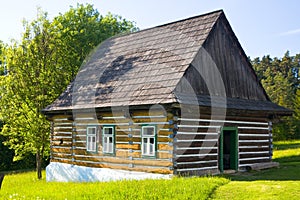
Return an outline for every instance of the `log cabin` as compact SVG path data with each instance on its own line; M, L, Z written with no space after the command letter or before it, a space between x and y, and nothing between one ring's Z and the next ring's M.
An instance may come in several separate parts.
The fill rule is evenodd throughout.
M124 177L136 177L138 173L169 175L197 175L222 173L227 170L238 171L264 163L272 163L272 122L282 116L291 115L291 111L271 102L249 61L222 10L213 12L147 29L110 38L100 44L83 64L76 77L62 94L50 105L42 111L51 122L50 151L51 162L47 168L47 180L84 181L102 180L95 171L107 169L124 173ZM88 168L94 172L87 175ZM68 176L65 180L58 178Z

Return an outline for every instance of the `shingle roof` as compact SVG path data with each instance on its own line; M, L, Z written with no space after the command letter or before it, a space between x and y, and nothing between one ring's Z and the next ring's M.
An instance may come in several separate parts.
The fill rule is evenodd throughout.
M115 106L145 105L175 103L188 103L183 95L176 93L175 89L212 30L221 15L224 15L222 10L206 14L163 25L129 34L113 37L100 44L82 66L78 73L76 78L60 96L57 100L43 110L45 112L89 108L99 108ZM209 106L209 104L198 103L200 105ZM273 104L269 109L274 109ZM282 108L278 108L278 112Z
M167 103L176 102L176 98L172 92L181 78L203 43L220 15L223 11L217 11L211 13L152 28L121 36L114 37L107 40L97 48L95 53L90 59L80 70L75 80L68 88L52 105L48 106L45 110L52 110L69 109L89 107L101 107L131 105Z

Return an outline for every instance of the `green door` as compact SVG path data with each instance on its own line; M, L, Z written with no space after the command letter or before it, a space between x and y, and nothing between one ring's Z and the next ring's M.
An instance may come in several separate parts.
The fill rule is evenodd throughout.
M236 127L223 127L221 131L220 137L219 140L219 169L222 173L225 170L229 170L229 169L233 170L237 170L238 168L238 132Z

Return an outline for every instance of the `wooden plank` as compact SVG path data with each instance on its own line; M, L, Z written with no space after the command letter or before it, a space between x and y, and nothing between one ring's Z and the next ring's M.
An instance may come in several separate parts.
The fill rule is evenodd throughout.
M218 158L218 156L214 155L206 154L208 155L203 156L199 157L201 156L195 156L181 157L175 158L175 161L178 162L189 162L200 161L204 161L217 160Z
M158 132L158 135L167 136L171 134L173 134L173 132L171 131L162 130L158 130L157 134Z
M271 160L270 158L266 157L261 157L257 158L253 158L249 159L239 160L239 165L244 165L258 163L266 162L270 162Z
M218 162L216 161L211 163L207 163L191 164L182 164L177 166L176 168L177 170L180 169L185 169L187 170L191 168L201 168L214 167L218 166Z
M159 110L155 110L151 109L149 113L149 110L136 110L132 111L132 115L133 117L136 116L167 116L167 113L164 111L160 109Z
M178 142L177 140L177 142L173 144L177 147L211 147L209 146L213 147L216 146L217 142L218 141L198 141L182 142Z
M56 142L57 141L62 142L62 144L66 142L72 142L72 138L68 137L53 137L52 140L52 142Z
M81 161L77 162L76 161L76 165L91 167L103 168L107 168L123 170L135 171L146 172L153 173L168 174L172 174L173 172L174 171L167 169L169 168L162 168L164 167L159 168L145 167L130 167L126 165L117 165L107 164L93 163L79 162ZM75 164L69 161L65 161L65 162L71 164L69 163Z
M67 128L57 127L52 128L54 129L54 132L72 132L72 127Z
M76 155L88 155L87 151L85 150L87 149L73 149L73 153Z
M141 138L139 137L133 137L131 138L127 137L123 137L117 136L116 138L116 142L130 142L128 141L137 142L141 142Z
M245 141L249 140L252 141L253 139L258 140L260 140L265 141L270 139L270 136L269 135L265 135L263 136L239 136L239 140Z
M140 144L116 144L116 148L119 149L127 149L140 150Z
M58 158L70 159L73 157L70 155L59 153L54 153L52 154L53 158L53 159Z
M177 134L175 138L178 140L176 141L185 140L198 140L196 139L208 140L208 141L212 139L218 139L219 135L215 134L211 135L207 135L201 134L202 135L190 134Z
M190 149L176 150L173 152L177 155L176 156L193 154L201 154L205 155L206 154L215 154L219 151L217 150L219 149L213 148L208 149L210 148L206 149Z
M70 142L63 142L62 145L60 141L52 141L50 142L51 146L56 146L67 147L71 147L72 145L72 143Z
M51 148L51 152L56 153L65 153L70 154L71 152L71 148Z
M173 150L173 146L171 146L167 144L158 144L157 147L158 145L158 150Z
M266 147L252 146L248 147L250 148L245 148L239 147L239 153L249 152L258 151L258 152L261 151L269 151L269 147L268 146Z
M251 170L259 170L273 168L277 168L279 167L279 163L277 162L265 162L263 163L256 163L252 165L250 165Z
M263 152L255 153L255 154L251 152L250 151L247 155L247 152L244 152L244 154L239 154L239 159L241 160L245 160L255 158L263 157L267 157L271 156L269 154L269 152Z
M173 138L159 137L157 137L157 142L173 142Z
M157 158L162 159L166 159L171 158L174 156L172 154L164 152L157 152Z
M97 121L101 124L103 123L106 124L124 123L129 123L130 119L128 118L121 118L123 119L119 118L117 119L101 119Z
M116 150L115 156L118 157L122 158L132 156L130 157L136 158L140 158L141 156L141 152L139 152L135 151L131 153L128 151Z
M56 136L63 136L67 137L72 136L72 132L58 132L56 131L52 133L51 136L55 137Z
M259 122L254 121L250 121L246 120L247 121L235 120L230 120L226 119L222 120L214 119L201 119L203 118L199 119L187 118L178 118L178 120L182 122L183 121L201 122L217 123L221 123L236 124L252 125L261 126L268 126L268 122L264 122L258 121Z

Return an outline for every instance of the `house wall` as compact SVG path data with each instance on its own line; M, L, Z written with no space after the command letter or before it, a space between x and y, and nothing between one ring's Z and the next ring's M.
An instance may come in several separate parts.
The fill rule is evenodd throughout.
M236 127L238 131L238 168L243 169L248 166L259 163L266 162L270 162L272 157L272 125L267 118L263 116L244 114L242 112L228 113L224 120L221 116L213 116L200 110L201 115L197 116L193 115L193 109L190 109L191 114L187 113L172 114L159 111L149 114L148 110L139 110L131 112L131 116L125 117L124 112L106 112L98 113L99 119L92 115L87 113L77 113L73 116L69 115L65 115L55 116L52 120L51 149L51 162L60 162L82 166L117 169L168 174L173 174L198 175L210 173L219 173L220 166L219 159L219 138L223 127ZM156 157L143 157L141 151L141 129L143 125L155 125L157 129ZM115 125L115 151L114 155L103 154L102 143L102 131L103 127L108 125ZM91 126L95 126L99 127L97 134L97 152L88 152L86 145L86 129Z
M72 115L61 115L53 117L52 121L51 148L51 162L59 162L91 167L118 169L169 174L173 174L172 165L172 143L173 139L168 137L173 133L170 129L173 125L168 121L173 118L172 114L160 111L151 110L150 114L148 110L133 110L130 116L125 117L124 111L104 112L97 113L98 120L95 114L83 113L77 112ZM156 144L156 157L143 157L141 151L141 129L143 125L154 125L157 131ZM103 126L112 125L115 127L115 149L114 154L104 154L102 147L102 134ZM87 143L87 127L97 126L97 152L88 152L86 147Z
M220 173L220 165L219 158L220 148L219 139L223 127L235 127L238 131L238 169L242 170L248 166L259 163L266 162L270 162L272 158L272 136L271 129L272 125L265 116L252 116L240 114L240 116L234 115L227 115L224 119L220 116L213 116L204 114L201 111L201 115L198 117L192 114L186 113L183 115L178 115L176 123L178 128L176 136L174 140L174 157L175 161L174 172L176 174L198 175L210 173Z

